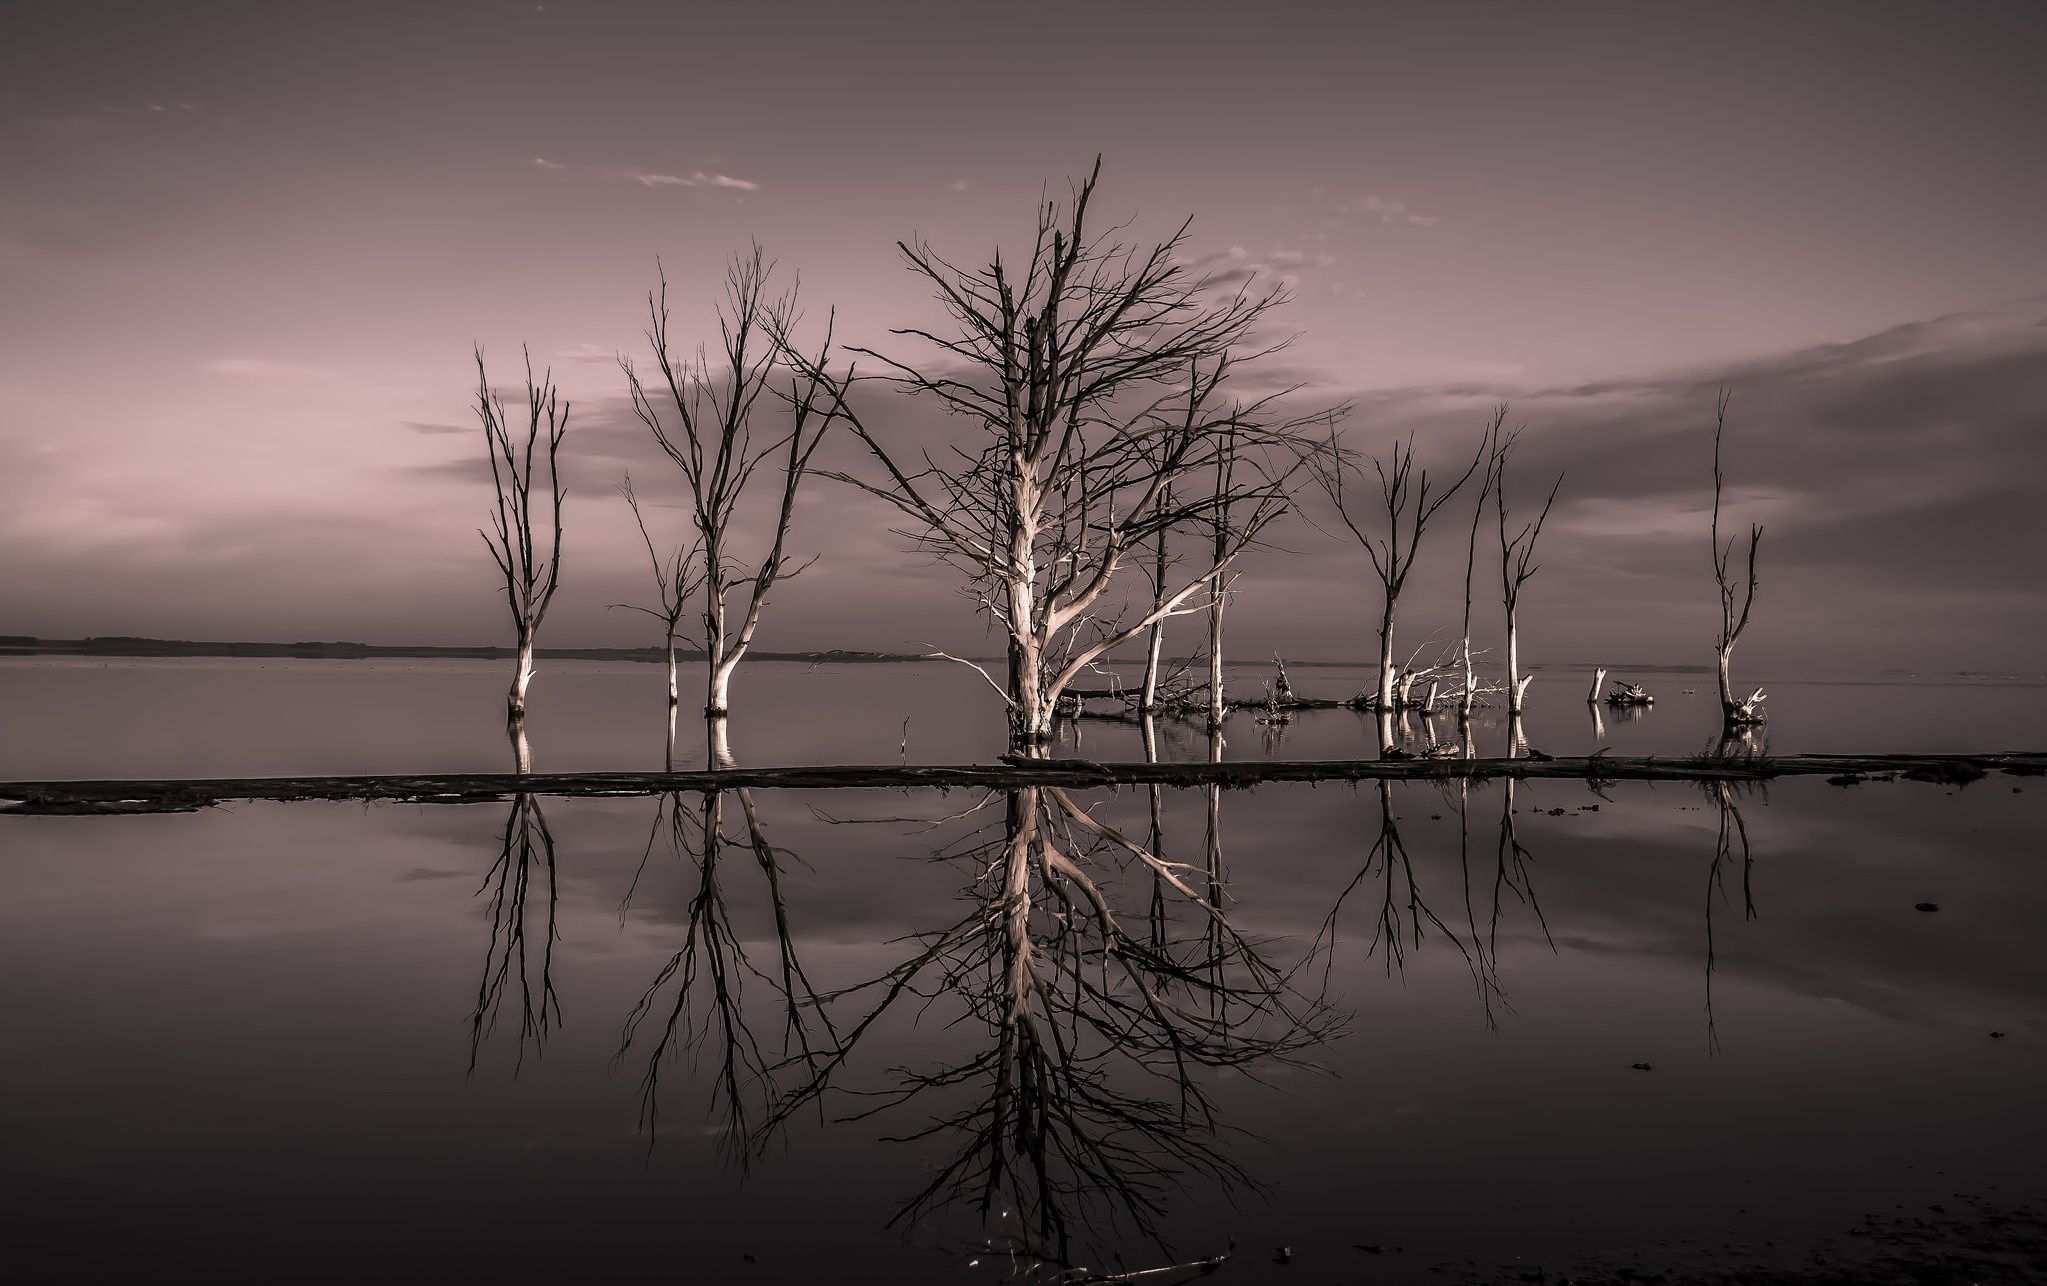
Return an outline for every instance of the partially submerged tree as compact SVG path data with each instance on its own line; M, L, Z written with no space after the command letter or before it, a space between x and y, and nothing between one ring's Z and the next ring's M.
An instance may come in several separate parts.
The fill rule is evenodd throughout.
M980 269L957 268L922 242L899 245L911 269L929 281L956 328L945 334L910 327L895 333L927 341L937 354L912 360L856 349L887 367L879 379L937 403L975 429L938 453L883 439L855 403L854 377L828 375L821 361L790 358L814 378L831 382L832 405L883 472L878 482L831 474L884 500L910 519L912 539L969 576L972 593L1008 636L1008 681L991 680L1009 707L1013 742L1032 747L1050 742L1060 698L1071 682L1099 657L1141 636L1224 573L1284 505L1289 464L1249 459L1272 448L1287 450L1308 419L1281 418L1274 393L1247 403L1229 400L1224 384L1236 363L1272 351L1245 352L1259 323L1283 292L1220 294L1180 259L1187 225L1161 243L1135 247L1089 230L1087 219L1100 161L1067 203L1041 203L1034 242L1019 274L999 251ZM1128 560L1162 532L1203 518L1229 505L1237 513L1218 557L1125 611L1110 590ZM1246 454L1224 495L1174 484L1214 466L1228 444Z
M1746 699L1737 699L1730 681L1731 653L1748 624L1757 589L1756 560L1763 527L1750 525L1745 576L1735 577L1731 568L1736 541L1731 536L1723 545L1719 532L1724 483L1721 457L1726 414L1732 395L1725 388L1718 394L1713 442L1713 500L1711 530L1714 571L1720 599L1720 626L1716 641L1718 690L1726 733L1764 721L1761 707L1766 695L1759 689Z
M832 417L819 409L819 379L779 360L795 320L795 292L773 299L767 290L772 268L757 245L728 265L724 302L717 308L721 350L715 364L701 346L693 358L671 352L665 273L649 299L648 340L663 383L651 396L630 359L620 358L636 413L685 478L699 542L707 678L705 714L712 723L712 761L724 762L720 721L729 711L730 681L753 639L770 590L803 569L791 567L785 550L798 490ZM758 562L735 555L742 501L758 469L771 458L780 476L768 547ZM786 422L757 442L754 419L766 394L788 413ZM786 392L775 384L786 376Z
M515 433L503 399L490 386L481 347L475 349L478 377L478 413L484 430L496 496L490 529L481 531L503 579L507 602L515 625L517 667L506 705L510 725L523 722L528 688L533 677L534 640L557 587L562 535L561 507L565 496L557 471L558 453L569 423L569 404L561 400L548 372L536 383L528 353L525 362L527 418L523 435ZM541 508L536 509L535 485L542 487Z
M1518 430L1496 438L1488 465L1498 520L1500 567L1506 635L1506 686L1511 714L1523 712L1525 691L1533 676L1523 676L1519 669L1518 606L1522 589L1540 567L1533 561L1535 548L1562 482L1561 473L1549 491L1536 518L1510 535L1510 510L1506 494L1506 474L1511 453L1518 440Z
M1474 502L1472 519L1468 533L1467 554L1464 582L1463 630L1460 651L1463 684L1458 710L1460 726L1469 724L1478 693L1472 642L1472 623L1478 535L1486 505L1494 483L1495 472L1490 463L1481 480L1481 488ZM1505 403L1497 407L1486 436L1484 449L1489 462L1497 458L1500 434L1507 411Z
M1333 432L1315 475L1346 529L1368 555L1381 588L1378 671L1373 703L1379 716L1381 754L1392 748L1392 715L1396 707L1394 639L1398 605L1428 524L1477 470L1484 457L1485 442L1464 471L1446 488L1435 490L1427 468L1416 468L1413 438L1392 441L1384 456L1366 456L1342 446ZM1353 478L1362 480L1367 462L1377 483L1378 505L1359 499Z
M665 557L656 547L628 473L619 488L631 511L648 553L660 605L659 609L630 604L613 604L644 613L663 623L667 689L667 714L664 768L674 770L679 696L678 643L682 619L701 580L695 559L701 542L677 543Z

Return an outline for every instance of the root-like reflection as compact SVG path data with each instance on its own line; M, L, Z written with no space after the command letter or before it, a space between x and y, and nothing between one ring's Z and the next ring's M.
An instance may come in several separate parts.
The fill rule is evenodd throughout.
M1323 922L1319 942L1326 949L1325 970L1333 967L1346 910L1364 889L1373 926L1365 954L1379 956L1388 975L1404 972L1410 952L1421 949L1432 935L1446 941L1465 962L1489 1027L1512 1008L1501 971L1501 930L1516 904L1526 908L1552 952L1555 948L1533 884L1533 856L1520 840L1516 825L1516 782L1510 777L1501 782L1501 805L1490 879L1476 874L1470 816L1475 787L1468 779L1442 784L1442 807L1455 811L1458 830L1458 866L1464 923L1455 926L1438 912L1424 888L1424 879L1402 836L1395 804L1395 784L1384 779L1376 783L1377 823L1363 863L1335 899Z
M659 1126L661 1069L671 1056L681 1054L714 1066L713 1093L719 1115L718 1132L731 1154L743 1163L753 1155L750 1142L777 1100L775 1072L793 1066L814 1067L836 1037L829 1014L800 964L781 884L783 854L770 843L751 791L736 790L743 835L728 836L726 792L707 792L693 808L679 792L661 796L648 842L649 854L664 835L671 852L695 866L696 885L687 907L683 944L653 979L625 1021L618 1057L625 1058L640 1044L646 1051L642 1083L642 1116L651 1140ZM747 950L748 934L734 924L726 886L728 853L740 853L741 878L749 868L760 879L773 920L774 963L763 967ZM779 1046L769 1047L751 1021L745 996L749 979L772 992L780 1019Z
M1707 876L1704 904L1704 1007L1708 1048L1718 1053L1719 1043L1715 1017L1713 987L1717 962L1714 918L1716 905L1730 901L1726 882L1729 868L1738 863L1744 920L1755 920L1757 913L1753 890L1754 856L1745 822L1737 803L1738 783L1719 781L1704 784L1704 790L1717 807L1718 822L1714 855Z
M877 976L820 993L800 965L780 883L784 853L770 845L749 794L737 791L745 838L727 839L729 803L712 793L696 809L665 799L656 831L698 871L682 944L627 1019L622 1053L643 1061L648 1124L656 1119L660 1073L669 1054L687 1050L709 1071L722 1135L740 1159L757 1158L802 1116L881 1122L895 1140L948 1145L926 1179L902 1199L890 1226L961 1241L1024 1272L1065 1273L1080 1253L1131 1231L1164 1247L1159 1227L1175 1193L1191 1180L1256 1187L1228 1150L1214 1095L1223 1068L1253 1073L1297 1063L1336 1026L1332 1012L1229 920L1221 858L1219 790L1207 791L1201 861L1181 862L1166 856L1166 807L1150 809L1142 840L1115 827L1067 791L1042 787L989 796L937 824L953 835L933 856L969 874L954 922L913 936L901 961ZM732 850L745 851L773 909L777 963L752 960L728 913ZM946 1063L899 1068L876 1081L876 1069L891 1063L899 1023L942 1024L961 1044ZM778 1013L778 1037L748 1025L765 1002ZM747 987L772 994L744 1002Z
M487 897L491 929L475 1003L470 1019L470 1070L473 1075L485 1039L495 1030L509 999L517 998L517 1059L521 1064L529 1046L538 1054L551 1030L560 1024L561 1009L553 984L553 957L559 905L555 843L537 796L523 793L514 796L500 839L499 853L477 893ZM537 921L539 941L533 941Z

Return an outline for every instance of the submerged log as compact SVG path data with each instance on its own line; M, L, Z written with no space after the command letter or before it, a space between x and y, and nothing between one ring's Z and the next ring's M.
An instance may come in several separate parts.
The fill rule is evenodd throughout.
M1903 755L1695 756L1681 759L1591 757L1379 759L1336 761L1142 762L1105 763L1076 759L1027 760L994 764L802 766L664 772L408 775L193 780L29 782L0 783L0 800L17 801L0 813L45 815L189 812L226 800L393 800L420 803L484 803L522 794L593 797L742 789L1101 787L1122 784L1253 786L1264 782L1487 778L1700 781L1764 781L1787 776L1828 776L1851 782L1897 779L1959 785L1997 771L2021 777L2047 775L2047 751L1967 755Z

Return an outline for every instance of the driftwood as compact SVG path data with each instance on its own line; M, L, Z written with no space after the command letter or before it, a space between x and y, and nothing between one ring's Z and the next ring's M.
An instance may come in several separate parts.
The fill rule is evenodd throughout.
M746 788L967 788L1094 787L1124 784L1251 787L1264 782L1435 779L1543 778L1592 780L1763 781L1786 776L1827 776L1842 785L1896 778L1961 786L1996 771L2017 776L2047 776L2047 751L1974 755L1752 756L1661 758L1572 757L1380 759L1340 761L1141 762L1103 763L1080 759L1052 759L992 764L913 766L872 765L735 768L703 771L429 775L0 783L0 800L18 801L0 812L18 814L99 814L188 812L229 800L395 800L420 803L497 802L516 795L641 796L674 791L707 792Z

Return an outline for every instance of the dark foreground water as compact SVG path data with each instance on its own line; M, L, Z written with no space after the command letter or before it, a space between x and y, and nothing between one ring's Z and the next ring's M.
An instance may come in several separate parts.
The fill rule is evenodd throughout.
M1432 1282L1445 1262L1477 1260L1481 1278L1637 1250L1647 1265L1696 1261L1688 1243L1789 1264L1868 1214L1923 1218L2047 1193L2046 784L1998 775L1966 786L1797 779L1754 791L1558 782L1099 792L813 792L452 805L247 804L170 817L0 817L0 1197L16 1255L55 1255L77 1278L199 1272L218 1280L590 1279L603 1272L702 1281L995 1281L1044 1262L1139 1269L1236 1249L1219 1281ZM499 769L498 666L13 661L0 666L6 778ZM938 666L762 667L742 683L733 741L748 762L986 760L1002 747L978 678ZM1775 684L1771 751L2021 750L2041 723L2043 688L2005 681ZM536 686L537 767L652 767L660 753L649 668L555 665ZM1649 718L1592 729L1576 677L1559 676L1526 731L1544 749L1691 754L1712 736L1698 675L1666 675ZM1370 733L1349 713L1322 712L1276 731L1235 715L1227 755L1358 756ZM1084 728L1086 754L1136 757L1135 729ZM1295 686L1334 695L1356 676L1305 670Z

